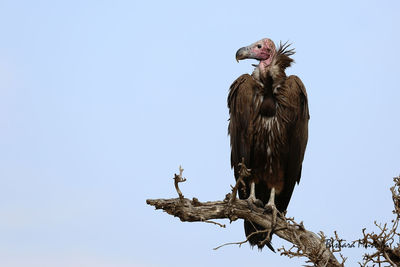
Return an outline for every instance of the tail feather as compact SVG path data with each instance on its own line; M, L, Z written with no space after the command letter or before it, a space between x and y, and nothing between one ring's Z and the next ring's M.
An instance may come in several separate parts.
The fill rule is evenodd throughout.
M254 232L259 231L266 230L263 227L250 221L246 220L244 220L244 226L246 237L247 237ZM265 245L260 245L262 241L264 241L267 237L267 233L259 233L261 234L256 234L251 236L248 241L253 248L256 244L261 251ZM266 242L266 244L265 244L271 251L275 252L275 251L271 243L272 242ZM270 235L270 241L272 238L272 232Z

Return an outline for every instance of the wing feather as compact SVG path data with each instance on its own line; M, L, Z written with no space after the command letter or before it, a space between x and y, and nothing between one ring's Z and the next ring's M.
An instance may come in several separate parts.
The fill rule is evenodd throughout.
M246 166L250 168L252 144L252 139L253 135L252 130L253 129L252 125L255 112L253 103L255 95L255 89L259 86L251 76L247 74L244 74L234 81L230 88L228 98L228 105L230 116L228 131L230 136L231 148L231 165L234 169L235 173L235 178L238 179L238 165L244 157Z
M296 76L292 75L287 78L285 85L292 93L293 99L292 106L294 107L292 119L293 119L290 123L290 127L288 130L288 142L289 148L287 156L287 164L285 172L285 189L279 197L279 200L276 206L280 206L282 210L286 209L291 197L296 182L299 183L301 177L302 165L308 139L308 122L310 117L309 115L308 102L306 90L301 80Z

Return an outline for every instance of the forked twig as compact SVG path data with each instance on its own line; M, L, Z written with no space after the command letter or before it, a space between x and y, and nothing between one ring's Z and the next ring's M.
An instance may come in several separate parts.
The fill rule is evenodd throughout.
M180 199L183 199L184 197L180 189L179 190L179 186L178 183L183 182L187 181L186 180L186 178L184 178L183 179L182 174L184 170L180 165L179 168L179 175L175 174L174 175L174 182L175 188L178 194Z

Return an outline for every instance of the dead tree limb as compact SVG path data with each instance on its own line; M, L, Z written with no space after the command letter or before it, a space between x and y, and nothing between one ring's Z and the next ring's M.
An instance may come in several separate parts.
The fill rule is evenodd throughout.
M238 219L245 219L261 226L267 229L271 229L272 213L265 213L264 209L257 207L250 207L246 201L238 199L228 193L225 199L221 201L200 202L195 197L191 200L183 197L181 191L177 190L179 198L165 199L150 199L146 200L147 204L154 206L157 209L161 209L169 214L180 218L181 221L192 222L209 222L216 219L228 219L232 222ZM274 234L287 241L293 244L297 251L281 249L281 254L291 257L303 256L309 258L308 262L312 263L316 266L343 266L343 263L339 263L331 251L326 245L323 233L319 235L305 229L303 223L298 224L291 218L287 218L281 214L276 219L276 224L273 230ZM235 244L240 244L245 242L239 242ZM182 177L182 172L180 172L180 177Z
M362 230L363 238L355 241L366 247L372 247L376 249L375 252L370 254L366 253L363 257L363 263L359 262L361 267L367 266L370 264L379 266L388 266L385 264L390 264L390 266L400 266L400 245L397 241L400 235L397 229L400 222L400 176L393 178L395 185L390 188L392 194L392 198L394 205L393 213L397 216L391 221L391 225L387 223L383 224L378 224L375 220L374 224L378 229L377 233L374 232L368 233L365 228Z

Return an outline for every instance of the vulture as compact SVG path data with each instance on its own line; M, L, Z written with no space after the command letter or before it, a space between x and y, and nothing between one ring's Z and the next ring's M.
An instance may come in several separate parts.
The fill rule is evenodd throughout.
M245 73L236 79L230 87L228 96L229 120L228 132L230 136L231 154L231 166L234 170L235 179L238 180L240 175L240 163L244 163L246 167L250 169L250 175L243 178L244 184L239 183L239 199L246 199L250 204L263 205L267 209L280 212L285 212L289 203L295 184L300 182L303 160L308 138L308 132L309 110L306 90L300 78L294 75L286 76L285 69L291 65L294 60L290 57L295 53L294 49L289 49L290 44L281 42L277 50L273 40L266 38L239 49L236 54L236 60L251 59L258 60L258 65L252 64L255 68L251 75ZM274 251L270 242L271 238L264 233L250 235L249 242L252 247L256 245L261 249L266 245ZM255 223L245 220L244 225L246 237L255 231L264 229Z

